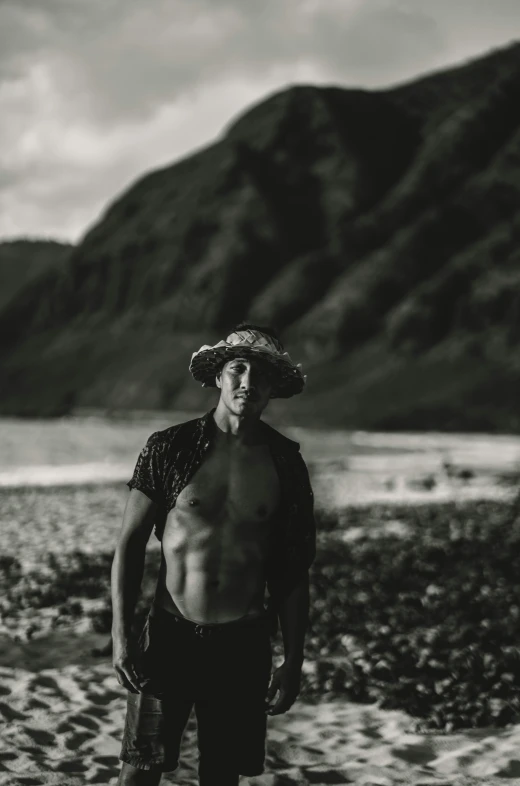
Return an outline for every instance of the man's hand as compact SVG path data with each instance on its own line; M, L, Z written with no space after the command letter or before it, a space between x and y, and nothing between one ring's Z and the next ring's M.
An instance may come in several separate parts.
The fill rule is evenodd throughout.
M269 715L273 715L282 714L288 711L295 701L300 691L301 671L301 663L291 663L286 661L274 671L267 693L267 702L265 711ZM277 691L279 691L278 699L274 705L270 704Z
M142 670L142 655L134 635L113 637L113 664L119 683L128 690L134 693L138 693L142 692L143 686L147 681Z

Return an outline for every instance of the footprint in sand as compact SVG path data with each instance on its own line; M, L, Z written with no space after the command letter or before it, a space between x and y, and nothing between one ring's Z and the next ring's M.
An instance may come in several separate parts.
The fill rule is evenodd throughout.
M118 767L120 763L118 756L102 755L98 756L93 756L92 759L93 762L100 764L106 767Z
M520 778L520 761L515 759L511 759L503 769L496 773L498 777L513 778Z
M48 703L43 702L37 699L33 698L27 704L27 708L28 710L37 709L48 709L49 707Z
M50 691L54 695L66 701L70 701L70 697L62 689L54 678L48 675L42 674L38 674L32 679L27 687L27 692L32 691L43 694L49 695Z
M74 733L68 737L65 741L65 745L68 749L73 750L77 750L87 741L92 739L96 735L90 731L88 732L84 732Z
M79 759L73 759L59 762L55 767L55 771L69 773L84 772L88 770L88 766Z
M39 745L55 745L56 741L56 737L55 734L46 731L42 729L37 729L26 726L25 729L26 733Z
M379 730L376 726L367 726L362 729L362 734L372 740L377 740L383 738Z
M91 692L86 696L87 700L91 701L93 704L105 706L111 703L115 700L120 698L120 694L113 691L107 691L99 694Z
M68 723L79 725L96 732L99 732L100 728L100 724L98 722L87 715L82 714L78 714L69 716Z
M0 713L7 721L26 720L26 716L23 714L15 710L8 705L3 702L0 702Z
M31 681L31 686L51 688L54 690L60 690L56 679L51 676L41 673L37 673Z
M411 764L426 764L436 758L436 754L426 742L425 744L411 745L402 748L396 747L391 747L391 753L403 760Z
M56 731L59 734L64 734L68 733L73 732L75 731L75 727L71 725L69 721L64 721L57 726Z
M324 740L333 739L337 738L337 730L335 729L321 729L318 733L319 738Z
M335 784L340 784L343 786L347 783L344 773L341 773L336 770L310 769L302 768L302 773L309 784Z
M99 705L96 705L89 708L89 713L101 719L105 719L108 714L109 714L111 710L106 708Z
M20 756L16 753L12 752L5 751L7 752L0 752L0 763L7 761L11 761L16 759Z
M20 745L19 749L20 751L37 757L41 757L42 753L41 747L37 746Z

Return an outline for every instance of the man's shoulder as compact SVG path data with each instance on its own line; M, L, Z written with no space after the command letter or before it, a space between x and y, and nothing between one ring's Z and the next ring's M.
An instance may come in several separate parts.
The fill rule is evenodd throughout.
M184 442L203 430L205 420L206 416L202 416L170 426L165 429L154 432L149 438L148 444L159 446L168 446L175 442L180 447Z

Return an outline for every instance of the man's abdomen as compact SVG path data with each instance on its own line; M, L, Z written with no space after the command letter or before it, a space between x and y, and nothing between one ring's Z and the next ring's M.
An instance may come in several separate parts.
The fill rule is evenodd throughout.
M254 571L250 571L241 575L235 574L231 576L220 573L218 579L204 572L187 571L183 591L179 591L177 584L166 579L166 588L176 607L184 617L200 624L211 624L228 622L242 618L252 613L261 613L263 609L264 582L256 578Z
M176 535L171 539L166 532L163 541L163 563L159 581L157 599L161 606L199 624L210 624L223 623L249 616L262 615L265 584L263 557L257 544L240 543L222 548L221 533L215 533L215 538L208 539L203 548L192 551L186 541L183 548L171 547L180 541Z

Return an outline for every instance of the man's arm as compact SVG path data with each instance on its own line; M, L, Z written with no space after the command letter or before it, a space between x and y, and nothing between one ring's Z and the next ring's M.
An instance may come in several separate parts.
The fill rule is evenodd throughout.
M132 624L143 577L146 547L154 522L156 510L156 504L138 489L131 489L125 510L120 534L113 559L111 575L113 662L120 684L133 692L139 692L139 683L142 677L139 672L138 655L132 635Z
M280 625L284 644L285 662L301 666L304 659L304 644L309 618L310 601L309 596L309 577L308 572L304 576L281 601L279 611Z
M287 711L297 698L300 688L301 673L304 657L304 642L309 620L310 599L309 594L309 569L313 562L316 554L316 523L314 517L314 497L307 467L299 451L293 461L289 488L295 501L291 506L290 513L293 517L291 524L296 528L290 548L286 553L282 553L271 568L268 580L268 588L271 598L276 598L274 606L278 615L283 638L285 658L283 663L274 673L267 694L268 703L272 700L279 689L280 693L274 706L267 704L266 711L271 715L276 715Z
M301 674L304 657L304 641L309 618L309 580L307 572L304 577L299 580L281 600L278 611L284 644L285 659L282 665L275 670L267 694L267 701L265 710L270 716L285 713L295 701L300 691ZM274 705L270 703L274 698L278 690L279 694Z
M297 563L298 567L293 568L289 577L287 571L285 577L289 582L289 589L282 593L278 614L284 643L285 662L301 666L304 658L304 641L309 619L310 600L309 595L309 569L315 559L316 551L316 524L314 516L314 496L307 466L299 451L295 460L295 477L293 488L298 500L298 528L299 538L296 549L298 556Z

